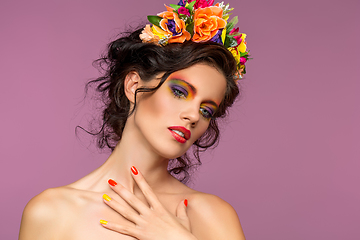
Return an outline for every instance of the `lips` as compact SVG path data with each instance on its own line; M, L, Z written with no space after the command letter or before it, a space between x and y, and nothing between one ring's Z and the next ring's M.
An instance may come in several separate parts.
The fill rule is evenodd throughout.
M181 143L185 143L191 136L191 132L187 129L185 127L179 126L173 126L168 128L173 136L177 141Z

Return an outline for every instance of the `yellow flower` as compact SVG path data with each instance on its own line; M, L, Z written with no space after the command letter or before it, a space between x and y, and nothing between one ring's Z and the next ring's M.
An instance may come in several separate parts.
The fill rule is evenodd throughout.
M226 27L225 27L222 32L222 36L221 37L223 45L225 43L226 35Z
M168 36L170 34L168 34L160 28L154 25L151 28L152 31L154 35L161 39L162 39Z
M236 47L232 47L227 49L231 52L235 59L237 64L241 63L240 62L240 55L237 48Z
M246 44L245 37L246 39L246 34L242 34L241 38L242 40L238 47L238 51L242 53L246 52Z

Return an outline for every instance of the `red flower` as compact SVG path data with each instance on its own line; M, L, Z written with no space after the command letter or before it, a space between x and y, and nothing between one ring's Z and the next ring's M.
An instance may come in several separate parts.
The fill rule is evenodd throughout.
M236 36L233 37L237 40L238 46L242 41L242 37L241 39L242 35L243 34ZM235 33L239 33L239 27L238 27L236 28L235 28L231 31L229 35L231 36L231 35Z
M185 15L190 16L190 12L187 8L183 7L181 7L178 9L178 13L181 14Z
M189 0L188 2L190 3L194 1L196 1L196 4L195 2L194 7L195 9L208 7L213 5L214 1L215 0Z

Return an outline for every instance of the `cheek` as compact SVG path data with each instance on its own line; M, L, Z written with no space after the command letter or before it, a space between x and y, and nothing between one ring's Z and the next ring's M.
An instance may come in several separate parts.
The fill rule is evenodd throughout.
M142 99L140 103L139 101L139 106L144 113L148 116L153 116L157 118L161 116L170 116L175 108L172 101L175 99L169 95L171 94L162 91L158 91L151 95Z
M195 141L199 138L205 133L208 128L209 124L209 121L204 121L200 122L199 120L198 124L197 128L196 126L194 133L193 131L194 141Z

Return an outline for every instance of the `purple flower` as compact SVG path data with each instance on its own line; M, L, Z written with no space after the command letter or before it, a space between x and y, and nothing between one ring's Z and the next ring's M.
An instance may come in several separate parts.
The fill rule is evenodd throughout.
M180 0L178 4L176 4L181 6L184 7L186 6L186 0Z
M166 23L167 26L169 31L174 34L172 35L175 36L176 36L182 33L182 31L178 32L177 33L176 28L175 21L171 19L168 19L168 23Z
M217 43L218 43L222 45L223 45L222 39L221 37L223 29L219 30L215 36L211 39L209 40Z
M190 16L190 12L187 8L183 7L180 7L178 10L179 15L180 14L183 14L189 16Z

